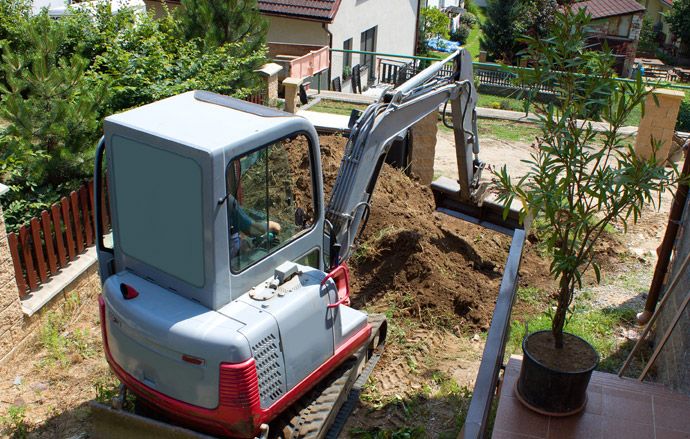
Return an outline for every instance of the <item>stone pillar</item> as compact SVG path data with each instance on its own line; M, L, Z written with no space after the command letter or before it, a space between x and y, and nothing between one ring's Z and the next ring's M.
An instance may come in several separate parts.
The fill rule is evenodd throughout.
M299 88L303 81L303 79L293 78L287 78L283 81L283 85L285 90L285 111L292 113L296 113L299 100Z
M10 352L18 340L22 338L21 330L22 331L24 316L19 297L17 284L15 279L12 258L10 252L2 208L0 205L0 359ZM9 189L5 186L0 184L0 196L6 193Z
M435 149L437 138L438 124L438 113L434 111L410 128L411 140L411 172L420 179L423 184L430 184L434 176L434 167Z
M647 96L645 104L645 113L639 125L635 146L635 151L638 156L644 158L649 158L652 154L652 141L656 142L660 142L661 146L657 152L656 157L659 162L664 161L668 156L671 151L673 136L678 115L680 104L684 97L684 92L677 90L661 89L657 89ZM657 107L654 97L659 101Z
M264 82L264 90L266 93L266 100L263 105L275 107L277 103L278 95L278 74L283 70L282 66L275 63L266 64L256 71L262 78Z

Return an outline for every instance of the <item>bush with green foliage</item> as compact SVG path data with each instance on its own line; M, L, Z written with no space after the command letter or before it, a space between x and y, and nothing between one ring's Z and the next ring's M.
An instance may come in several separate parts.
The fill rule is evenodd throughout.
M686 92L685 99L681 102L679 112L676 128L678 130L690 132L690 92Z
M105 103L107 82L87 76L88 61L76 54L61 55L58 49L66 39L64 29L44 14L31 20L32 26L25 26L23 38L26 44L24 51L16 52L6 46L2 58L2 70L7 85L0 86L1 103L0 116L6 124L1 133L0 163L3 173L3 181L11 187L11 193L3 199L8 207L8 224L14 225L16 220L25 220L24 208L37 205L44 207L39 194L54 192L48 188L59 188L63 183L81 179L91 172L94 147L100 124L99 108Z
M479 8L474 1L475 0L465 0L465 5L464 7L467 12L474 15L474 16L478 16L480 13Z
M655 29L655 27L651 20L647 17L644 17L641 28L640 33L638 45L638 53L646 53L654 55L655 51L659 46L657 39L658 32Z
M625 225L637 222L645 206L653 203L658 195L672 184L677 175L676 170L657 163L656 158L643 159L637 156L629 139L620 133L630 112L645 101L650 92L640 78L632 82L615 81L612 54L588 50L586 41L589 18L582 9L577 13L569 11L558 12L548 38L527 37L527 55L534 63L534 69L522 69L519 74L522 83L534 86L545 83L554 84L561 99L560 104L531 102L539 111L541 136L537 136L535 150L528 161L529 171L516 182L512 180L505 167L495 175L499 198L507 210L515 199L522 203L521 217L537 218L546 225L539 233L551 260L550 271L558 282L556 308L552 315L552 331L556 349L563 348L563 330L576 288L582 287L584 273L591 267L599 281L600 270L595 259L595 246L611 222ZM589 120L578 121L579 114L589 114L592 107L602 108L601 117L609 128L603 133L595 132Z
M683 43L683 47L686 53L690 54L690 0L674 0L670 11L666 14L665 19L669 25L671 30L676 37L680 38Z
M7 37L1 44L2 51L0 94L0 182L9 185L12 191L1 199L11 231L91 176L94 148L102 129L101 121L106 115L194 89L203 89L244 98L258 91L261 79L253 72L266 61L263 28L252 29L247 45L239 34L236 41L210 44L209 40L190 36L181 23L168 13L158 20L149 14L137 14L126 8L112 13L108 4L102 3L92 11L75 11L60 20L49 19L46 14L31 16L24 8L12 7L13 0L0 0L0 35Z
M487 52L489 59L509 64L516 62L516 55L526 46L519 40L525 36L542 37L546 34L548 26L552 23L555 12L558 8L557 0L489 0L486 12L486 19L482 25L482 36L480 42L481 49Z
M421 52L426 51L426 42L430 39L436 37L440 37L445 39L449 39L450 25L450 19L447 15L437 8L433 7L423 7L420 12L420 21L419 32L420 36L419 40L423 45Z
M462 43L466 42L472 29L477 25L478 21L477 17L473 13L466 12L459 17L459 21L457 29L451 32L450 36L450 40L455 41Z

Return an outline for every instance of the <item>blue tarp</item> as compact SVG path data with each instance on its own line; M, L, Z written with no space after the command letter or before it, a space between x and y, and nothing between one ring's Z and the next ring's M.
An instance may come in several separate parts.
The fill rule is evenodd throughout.
M439 37L435 37L428 40L427 44L430 48L438 51L447 52L451 53L456 51L463 45L458 42L447 40Z

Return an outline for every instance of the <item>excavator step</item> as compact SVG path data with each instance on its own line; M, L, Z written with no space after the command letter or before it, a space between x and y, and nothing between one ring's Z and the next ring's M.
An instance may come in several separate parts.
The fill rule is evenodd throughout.
M269 425L268 437L279 439L310 439L337 438L351 412L355 407L362 389L383 351L386 335L386 319L384 315L374 314L369 316L368 321L372 328L372 333L367 343L309 392ZM114 408L92 400L90 404L92 425L92 437L107 439L143 439L147 438L186 439L212 439L214 437L123 410Z

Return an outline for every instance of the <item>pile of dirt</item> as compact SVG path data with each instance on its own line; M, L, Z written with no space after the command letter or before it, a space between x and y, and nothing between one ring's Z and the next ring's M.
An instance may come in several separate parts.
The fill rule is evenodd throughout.
M372 202L371 214L367 226L349 262L352 272L353 306L379 312L391 309L430 324L452 327L487 329L490 323L510 244L510 238L487 229L435 212L432 192L428 186L422 185L399 170L385 165L378 180ZM321 136L321 156L324 177L326 199L328 199L343 155L346 139L339 136ZM547 264L528 247L523 258L521 283L539 287L550 284Z

